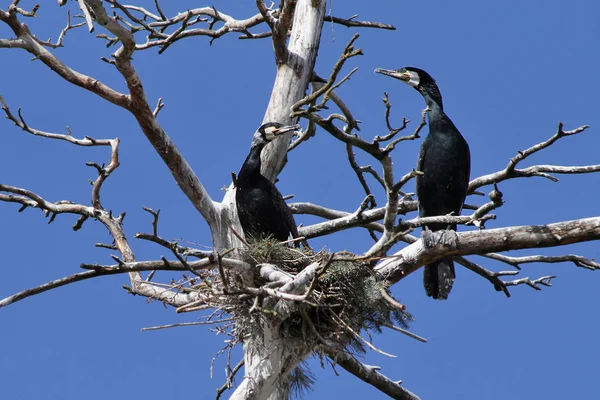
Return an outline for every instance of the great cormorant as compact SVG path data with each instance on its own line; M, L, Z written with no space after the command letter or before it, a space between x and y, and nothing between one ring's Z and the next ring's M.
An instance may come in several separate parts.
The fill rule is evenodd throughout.
M254 134L250 151L237 176L236 183L236 202L238 214L246 239L261 239L270 235L281 241L285 241L289 239L298 237L297 226L290 210L279 191L272 182L261 174L261 152L268 143L284 133L299 129L299 125L285 126L276 122L269 122L262 125Z
M422 143L416 169L424 174L416 177L416 189L419 203L419 217L425 217L451 214L460 215L467 192L470 174L470 152L468 144L450 119L443 110L442 96L434 79L425 71L411 66L395 70L375 69L376 72L401 80L416 89L426 100L429 123L429 134ZM446 299L452 287L455 277L453 258L447 258L436 261L424 267L424 284L427 295L440 300ZM456 225L432 224L424 228L433 231L448 229L456 230Z

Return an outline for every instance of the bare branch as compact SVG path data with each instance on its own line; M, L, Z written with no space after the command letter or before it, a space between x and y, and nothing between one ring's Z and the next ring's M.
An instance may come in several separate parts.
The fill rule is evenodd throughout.
M375 198L372 194L371 190L367 183L363 173L364 173L363 169L359 166L356 160L352 145L347 143L346 146L347 155L349 162L366 194L370 200L370 208L378 207ZM382 179L371 167L370 171L374 174L372 175L377 177L381 180L380 183L382 183L385 188L385 184Z
M2 109L6 114L6 118L12 121L17 126L26 132L33 134L33 135L53 139L63 140L81 146L112 146L112 142L117 139L94 139L86 135L83 139L78 139L73 137L68 127L67 126L68 134L58 134L41 131L30 127L24 120L21 114L21 110L18 111L19 119L16 118L11 112L4 99L0 95L0 104L2 105Z
M486 257L500 261L520 269L520 264L533 263L552 263L571 262L579 267L591 270L596 270L600 269L600 264L592 259L590 259L574 254L569 254L561 256L550 256L538 255L518 257L512 257L494 253L484 255Z
M18 112L19 120L13 115L2 97L0 95L0 103L8 119L14 122L14 124L23 130L34 135L52 139L63 140L81 146L111 146L111 161L106 167L93 163L87 163L87 165L95 167L98 172L98 178L93 182L92 197L92 204L94 208L98 210L103 209L100 200L100 192L102 185L106 179L119 165L119 139L94 139L88 136L83 139L77 139L73 137L69 128L67 127L68 134L58 134L41 131L30 127L25 121L19 108Z
M373 28L389 30L396 30L396 28L392 25L377 22L363 21L357 21L353 19L357 17L357 14L347 19L345 19L329 15L325 17L325 21L329 21L338 24L348 27L356 27Z
M548 287L552 287L551 280L557 277L555 276L545 276L534 280L532 280L529 278L523 278L511 281L505 281L504 284L506 286L516 286L521 284L525 284L531 287L536 290L541 290L540 285Z
M158 223L160 212L161 210L155 211L147 207L143 207L143 210L149 213L153 216L152 225L152 234L140 233L139 232L134 235L135 238L150 241L158 244L174 252L174 254L186 256L186 257L190 256L199 258L214 257L215 253L211 251L204 251L180 245L177 240L170 241L163 238L158 235Z
M220 397L225 390L227 390L231 388L233 383L233 379L238 371L239 371L244 364L246 362L242 359L231 371L228 371L227 378L225 383L221 388L217 389L217 393L216 400L219 400Z
M122 5L113 0L108 0L112 5L120 9L131 22L133 26L132 31L145 31L149 33L145 43L136 45L136 50L143 50L155 47L160 47L159 53L163 52L174 43L185 38L197 36L209 36L212 42L228 33L235 32L243 33L239 38L253 38L270 36L271 32L267 35L259 35L253 34L248 30L266 21L260 13L245 19L236 19L231 16L221 12L213 7L204 7L188 10L168 19L158 6L160 17L141 7L128 5ZM129 10L141 13L144 17L148 17L154 21L145 22L144 18L136 18ZM208 23L208 28L189 28L199 23ZM178 26L172 33L166 33L167 28ZM217 22L223 22L222 26L217 29L213 28Z
M167 329L178 327L190 326L207 325L212 325L227 322L233 321L233 318L226 318L226 319L203 321L186 322L156 326L141 328L140 331L149 331Z
M391 140L399 132L405 129L410 121L405 118L402 118L402 125L398 128L393 128L390 121L392 104L389 101L389 96L387 92L384 92L384 96L382 99L386 108L385 115L386 126L387 126L389 133L383 136L377 136L374 138L374 142L386 141Z
M91 15L85 0L77 0L79 6L83 13L89 31L91 34L94 30L93 19Z
M69 201L59 201L55 203L49 202L40 196L29 190L12 186L0 184L0 192L7 192L18 196L3 195L0 199L5 201L18 203L27 206L39 208L46 212L46 214L60 214L64 213L81 215L89 217L96 218L100 215L100 210L95 210L91 207L73 203Z
M384 207L359 213L349 213L326 208L308 203L291 203L290 207L294 213L317 215L332 220L304 227L299 227L299 235L309 238L317 237L358 226L363 226L366 228L378 231L383 232L383 224L373 222L383 218L385 211Z
M472 223L479 228L482 229L484 225L485 220L483 220L483 217L493 210L501 207L504 203L503 198L502 200L503 194L498 189L496 184L494 182L494 188L489 194L490 202L486 203L478 208L471 216L473 220Z
M9 7L9 12L12 11L22 15L26 17L37 17L37 10L38 10L40 6L39 4L35 4L31 11L27 11L17 6L20 2L20 0L13 0L12 4Z
M497 172L479 177L471 181L469 185L469 193L473 193L477 189L483 186L504 181L505 180L515 178L541 176L556 181L558 180L548 173L573 174L580 174L585 173L600 172L600 164L584 166L566 166L544 165L537 165L521 169L516 168L519 163L531 155L548 147L560 139L566 137L578 134L586 130L589 126L585 125L570 131L563 131L563 123L559 123L556 133L550 138L523 151L519 151L517 155L511 159L505 169Z
M339 323L344 326L344 328L354 335L356 339L357 339L364 343L368 347L372 350L383 355L385 355L392 358L396 358L397 356L383 351L377 348L369 341L364 338L344 321L343 319L339 317L334 314L333 317Z
M264 1L262 0L256 0L256 4L259 11L262 16L271 29L275 29L276 17L272 14L272 10L271 10L266 6Z
M360 379L372 385L392 398L402 400L420 400L417 396L402 387L399 382L394 382L379 372L379 367L368 366L359 362L352 356L345 352L336 350L328 346L325 351L332 360L346 370Z
M457 262L473 272L479 275L489 281L494 287L497 291L501 291L505 294L508 299L511 295L504 283L500 278L502 276L518 275L518 271L503 271L497 272L491 271L463 257L460 257L456 259L456 263Z
M333 101L343 114L345 118L347 125L348 126L344 127L345 132L350 133L354 129L360 131L359 120L355 119L352 113L349 108L333 90L329 90L327 93L328 98ZM321 89L326 83L327 81L321 78L317 74L313 74L313 84L317 90ZM339 87L342 82L341 82L335 86ZM350 74L346 75L349 76Z
M156 0L155 3L158 15L142 7L133 5L123 5L115 0L106 0L109 4L118 9L124 14L124 18L118 17L135 32L144 31L148 32L146 43L136 45L136 50L142 50L154 47L160 47L159 54L164 51L175 42L185 38L196 36L207 36L211 38L211 45L214 40L228 33L237 32L241 33L240 39L258 39L273 36L273 29L278 37L277 42L283 45L279 47L281 60L286 60L285 41L291 26L291 20L296 1L286 1L281 10L273 10L267 7L262 0L256 1L259 13L246 19L236 19L219 11L214 7L203 7L189 10L179 13L175 17L168 18L162 11ZM325 17L336 23L351 27L358 27L388 29L396 29L390 25L375 22L363 21L356 21L352 19L344 19L336 17ZM267 32L255 33L249 32L252 28L264 22L271 28ZM200 23L208 24L206 28L189 28ZM177 27L173 32L167 34L166 29ZM219 22L224 24L217 29L215 25ZM133 14L140 13L140 18Z
M388 153L394 150L396 145L403 141L414 140L420 137L419 135L422 128L426 125L426 121L427 109L422 110L422 116L421 120L419 124L416 128L411 135L403 136L394 140L383 149L383 153ZM403 129L397 128L399 133ZM376 140L373 141L376 142ZM387 116L387 111L386 114ZM384 139L379 139L382 140Z
M118 23L115 18L109 17L100 0L89 0L88 3L95 13L98 23L117 37L122 44L114 55L116 66L126 82L130 93L130 102L128 109L135 117L147 138L169 168L178 185L209 224L212 228L218 222L217 206L212 200L190 166L160 125L157 120L147 101L141 80L131 62L131 56L135 49L135 41L132 34Z
M8 13L0 10L0 20L8 24L18 38L24 40L26 44L25 49L34 55L67 81L86 89L98 95L107 100L128 110L135 116L143 131L170 169L176 181L193 204L210 224L214 225L219 217L217 207L201 184L189 165L158 123L146 100L142 84L136 72L131 63L131 56L135 48L135 42L132 34L118 23L116 19L108 16L100 0L91 0L86 3L93 9L98 23L106 28L119 39L123 45L115 54L115 64L125 79L130 91L129 96L117 92L98 81L72 70L65 65L35 40L26 26L18 21L15 14Z
M347 60L353 57L363 54L361 48L354 49L353 45L360 35L355 34L347 44L342 54L334 66L329 78L325 84L317 90L295 103L292 107L292 117L305 115L323 109L329 99L329 93L331 92L349 78L350 75L356 71L356 68L352 71L344 78L336 84L336 80L339 73ZM323 100L318 105L312 106L307 109L302 109L301 107L312 103L321 96L323 96Z
M280 3L280 12L278 18L271 27L273 34L273 46L275 55L276 63L280 65L288 62L289 53L286 44L288 33L291 27L297 0L288 0Z
M407 330L390 324L384 324L386 327L393 330L403 334L423 343L427 343L427 339L426 339Z
M157 104L153 112L153 116L156 118L157 117L159 112L163 109L165 105L162 98L159 98L157 102Z
M326 4L324 0L297 0L293 18L292 29L287 47L290 60L285 64L278 66L272 93L262 122L277 121L284 124L288 124L296 122L290 115L290 111L293 105L305 95L308 85L312 79L317 54L315 50L320 42L321 30ZM280 139L269 144L261 154L262 164L261 171L262 175L273 181L284 166L286 160L287 148L292 134L288 133Z
M45 42L39 41L39 43L45 46L52 48L56 48L63 47L63 41L68 31L82 26L86 24L86 22L82 22L72 25L71 22L71 17L70 10L68 10L67 15L67 23L66 27L62 29L60 33L56 43L54 44L49 40Z
M22 39L1 39L0 37L0 48L17 48L26 49L28 45L26 41Z
M129 262L119 264L106 266L94 264L82 264L81 267L89 270L56 280L44 284L18 293L0 300L0 308L11 304L26 298L69 284L97 277L102 276L135 272L159 270L176 271L187 271L189 267L178 261L170 261L166 264L161 260L153 261ZM215 262L208 259L203 260L193 261L188 263L191 268L195 270L215 268ZM251 267L242 261L231 259L222 259L222 265L227 268L234 269L246 269ZM190 294L186 300L186 303L193 301L197 298ZM165 299L164 301L169 304L178 305L177 301L172 303ZM139 286L148 287L154 284L148 283ZM138 294L144 295L145 290L139 290ZM159 289L155 285L154 292ZM156 294L147 296L150 297L156 296ZM165 292L165 290L160 290L160 292Z
M128 100L127 96L114 90L108 86L97 80L73 70L67 66L46 49L38 41L30 32L28 27L18 21L16 13L11 13L9 7L9 12L0 11L0 20L8 25L13 31L17 38L24 46L17 46L23 48L45 64L60 76L69 82L96 94L112 103L120 106L126 108L128 104Z
M457 232L457 243L456 248L445 247L440 244L430 248L426 248L421 240L406 247L376 266L375 270L383 280L394 283L416 270L420 266L444 257L473 254L482 254L501 251L531 248L551 247L600 239L600 217L593 217L544 225L532 226L520 226L479 231Z

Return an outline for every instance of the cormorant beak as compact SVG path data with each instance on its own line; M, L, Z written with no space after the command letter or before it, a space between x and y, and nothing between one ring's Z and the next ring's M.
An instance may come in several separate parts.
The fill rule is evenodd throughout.
M299 130L302 127L298 124L293 124L295 125L283 126L282 126L278 128L274 129L269 133L273 136L266 139L271 140L272 140L282 135L291 131Z
M379 73L388 76L401 80L405 82L409 82L411 78L411 76L410 72L406 71L404 72L400 72L396 70L388 70L378 68L374 70L375 73Z

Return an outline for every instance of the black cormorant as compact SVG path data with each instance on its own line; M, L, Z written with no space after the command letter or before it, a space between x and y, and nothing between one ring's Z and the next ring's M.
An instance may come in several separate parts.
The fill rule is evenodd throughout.
M250 152L237 175L236 184L236 202L238 214L246 239L261 239L270 235L281 241L285 241L289 239L298 237L297 226L290 210L279 191L272 182L261 174L261 151L271 141L283 134L300 128L299 125L285 126L276 122L269 122L262 125L254 134Z
M467 193L470 174L470 152L468 144L450 119L443 110L442 96L434 79L426 72L418 68L407 67L396 70L375 69L376 72L401 80L416 89L426 100L429 123L429 134L422 143L416 169L424 174L416 177L416 188L419 204L419 217L425 217L451 214L459 216ZM427 295L440 300L446 299L452 287L455 276L454 265L452 258L446 258L424 266L424 284ZM448 229L456 230L456 225L433 224L424 228L433 231Z

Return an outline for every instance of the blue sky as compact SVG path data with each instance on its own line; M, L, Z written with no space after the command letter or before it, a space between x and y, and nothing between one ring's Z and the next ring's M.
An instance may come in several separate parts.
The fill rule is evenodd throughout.
M438 80L446 111L471 145L473 177L501 169L516 152L552 136L560 119L568 130L588 123L592 128L578 137L568 138L526 162L569 165L598 163L598 40L598 2L582 1L572 4L556 1L376 2L349 0L328 5L334 15L393 23L397 31L358 30L364 56L350 60L345 71L355 66L360 69L338 92L362 122L361 134L368 138L385 132L381 95L388 90L396 123L404 116L417 121L424 104L420 94L403 84L373 73L374 68L422 67ZM425 399L554 399L595 397L599 351L594 335L600 326L596 314L598 274L566 264L530 264L523 267L522 276L560 275L552 287L537 292L527 287L512 288L510 300L494 290L488 282L460 267L450 300L440 303L425 297L420 272L398 283L392 291L416 317L412 330L430 340L426 345L389 331L375 338L377 347L398 355L394 360L369 352L365 363L383 366L383 372ZM176 315L172 309L131 296L121 288L127 277L117 276L80 283L22 301L0 311L0 397L7 399L75 398L211 398L224 381L222 358L216 364L213 380L209 375L210 361L226 339L198 326L140 333L141 327L196 320L198 315ZM151 104L162 96L166 104L159 118L214 199L220 199L233 171L238 170L248 151L252 134L263 118L275 72L270 40L240 41L230 34L209 45L207 37L182 40L160 56L152 50L133 55ZM165 238L183 238L204 247L211 243L207 225L189 203L128 113L66 83L22 50L0 49L0 93L15 112L20 106L28 124L39 129L63 133L67 124L76 137L121 138L121 166L104 185L104 204L116 212L127 212L125 227L138 260L155 259L167 253L164 249L132 239L136 232L150 230L150 220L141 207L161 208L160 232ZM50 226L38 209L17 213L18 206L0 203L0 297L79 271L79 263L112 263L109 251L95 248L94 243L111 241L101 225L89 220L78 233L71 230L76 217L60 216ZM49 200L90 201L89 179L96 176L84 163L107 161L106 148L82 148L30 136L0 120L0 182L30 189ZM365 196L347 163L344 146L323 132L291 153L278 185L283 194L295 194L294 201L308 201L343 210L355 210ZM488 227L546 223L598 215L599 176L562 176L558 184L539 178L501 183L506 202ZM71 67L124 91L124 84L115 69L99 60L109 54L102 41L82 30L68 33L65 48L54 52ZM339 368L339 376L311 361L318 382L307 399L386 397ZM325 77L355 30L325 23L316 71ZM49 2L39 9L40 18L27 21L39 38L56 37L66 21L66 11ZM311 241L313 247L362 252L373 243L366 232L357 230ZM398 176L414 166L420 141L401 146L393 159ZM242 19L254 13L253 2L212 1L219 10ZM543 251L547 254L579 253L591 258L599 258L597 243ZM162 5L168 14L205 3L181 1ZM488 268L504 271L508 267L472 256ZM2 24L0 38L13 36ZM300 216L297 221L307 224L317 220ZM360 153L360 163L376 163ZM29 9L34 2L23 0L20 5ZM165 282L176 274L160 274Z

